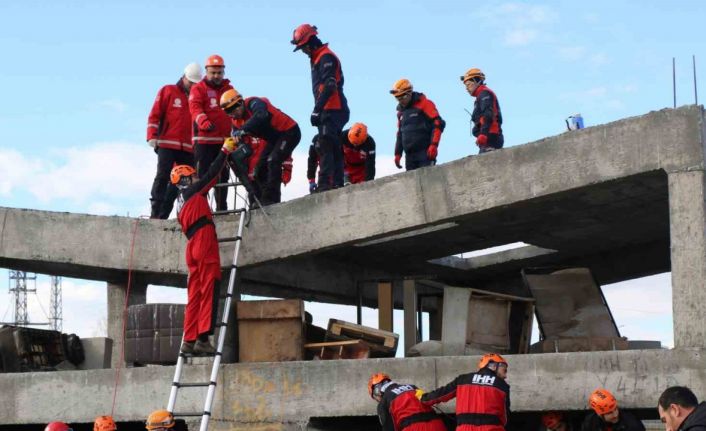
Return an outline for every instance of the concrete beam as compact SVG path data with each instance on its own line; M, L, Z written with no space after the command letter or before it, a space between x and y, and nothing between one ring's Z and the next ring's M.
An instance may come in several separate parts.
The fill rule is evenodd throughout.
M387 372L397 381L413 383L428 390L447 383L459 374L472 371L477 357L455 357L296 362L222 365L214 407L214 429L239 429L248 425L274 423L304 423L311 417L374 416L376 405L368 396L365 383L373 372ZM596 387L606 387L615 394L622 407L654 409L660 392L669 386L680 384L690 386L700 400L706 396L706 377L703 366L706 349L675 349L521 355L508 355L512 405L515 413L548 410L586 410L586 398ZM0 390L6 402L0 403L0 425L47 423L59 417L68 422L85 423L92 421L98 412L111 411L112 391L115 376L111 370L0 374ZM150 411L163 407L167 400L174 367L127 368L122 371L115 411L117 421L142 421ZM199 391L182 391L178 403L179 411L201 410L203 399ZM185 366L183 381L203 381L208 378L210 366Z

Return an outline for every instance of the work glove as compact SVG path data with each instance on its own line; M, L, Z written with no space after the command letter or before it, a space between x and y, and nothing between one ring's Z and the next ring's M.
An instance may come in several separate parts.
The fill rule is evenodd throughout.
M310 121L312 126L317 127L320 125L321 120L320 116L320 112L314 112L311 114Z
M157 139L151 139L147 141L147 142L149 146L156 150L157 148Z
M212 131L215 129L215 125L208 119L206 115L202 115L204 116L199 117L198 126L201 131L205 131L207 132Z
M283 162L282 169L281 182L286 186L291 180L292 174L293 162L290 160L286 160L288 161Z
M477 146L483 148L481 147L485 147L489 144L488 143L487 135L481 134L477 136L476 143Z
M231 137L227 137L224 141L222 149L226 154L230 154L235 149L236 145L236 141L235 139Z
M351 185L350 177L348 173L344 173L343 181L345 186Z
M415 397L420 400L424 394L424 390L420 389L417 389L415 392Z
M436 160L438 153L438 146L434 144L433 144L428 147L427 151L427 155L428 159L433 161Z
M233 129L231 132L231 136L235 138L240 138L246 134L247 133L240 129Z
M402 166L400 162L401 160L401 154L396 154L394 160L395 165L398 169L402 169Z
M311 194L315 192L317 188L317 185L314 179L310 179L309 182L309 193Z

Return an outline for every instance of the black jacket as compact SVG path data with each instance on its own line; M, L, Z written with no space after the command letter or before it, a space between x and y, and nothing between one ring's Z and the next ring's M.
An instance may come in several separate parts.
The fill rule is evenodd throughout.
M594 412L589 413L584 420L581 427L581 431L645 431L645 428L642 422L635 417L632 413L621 409L619 412L619 421L615 424L606 423L603 419Z
M682 423L678 430L679 431L706 431L706 402L703 402L698 405L694 411L693 410Z

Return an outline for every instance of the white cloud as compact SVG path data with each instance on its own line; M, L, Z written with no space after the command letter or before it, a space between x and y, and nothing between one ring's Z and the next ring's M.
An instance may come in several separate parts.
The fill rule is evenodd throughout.
M3 174L0 177L0 195L5 196L9 196L18 188L25 185L33 178L32 175L42 170L44 163L40 158L29 159L19 152L12 149L0 149L0 170Z
M114 98L98 101L95 106L106 109L114 111L114 112L123 113L128 110L128 105L120 99Z
M576 61L584 57L586 49L582 46L573 45L569 46L560 47L558 50L559 55L562 59L570 61Z
M473 15L482 22L486 22L501 31L504 43L509 46L526 46L541 39L547 33L549 25L554 22L557 16L556 12L547 6L513 2L495 6L482 8Z

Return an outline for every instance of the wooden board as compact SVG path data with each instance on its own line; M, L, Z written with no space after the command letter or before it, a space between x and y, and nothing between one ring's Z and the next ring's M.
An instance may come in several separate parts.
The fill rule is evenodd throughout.
M239 347L239 362L271 362L304 360L304 306L302 300L265 300L263 301L241 301L237 303Z
M343 341L304 344L304 348L314 354L315 359L323 360L344 359L365 359L370 357L370 349L368 344L361 340L347 340Z

